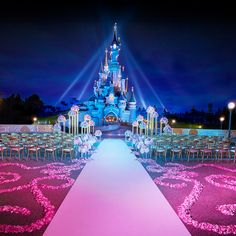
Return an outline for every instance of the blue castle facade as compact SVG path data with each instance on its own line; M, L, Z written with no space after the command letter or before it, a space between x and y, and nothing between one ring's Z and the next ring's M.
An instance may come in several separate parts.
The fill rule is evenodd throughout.
M81 107L80 116L80 121L85 114L89 114L98 126L119 122L132 123L136 118L136 101L133 87L129 88L128 81L128 77L125 71L124 66L121 66L118 60L121 47L120 39L117 34L117 24L114 25L113 39L109 50L105 49L105 56L104 63L101 63L101 67L98 75L98 79L94 81L93 92L93 96L87 101L83 103L85 104Z

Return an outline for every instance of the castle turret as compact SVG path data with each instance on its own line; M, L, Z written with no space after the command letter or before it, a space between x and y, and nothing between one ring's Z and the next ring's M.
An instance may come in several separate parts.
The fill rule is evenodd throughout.
M99 74L98 87L99 87L102 85L100 84L104 84L106 79L106 74L104 70L102 62L101 63Z
M110 47L111 51L110 52L110 57L109 70L112 76L114 86L118 86L118 82L119 78L118 78L120 66L119 67L118 56L119 58L120 45L119 40L117 38L117 24L115 23L113 31L114 31L113 39Z
M114 24L113 33L113 38L112 45L117 44L115 45L120 45L120 38L118 38L117 33L117 23Z
M122 76L121 69L121 65L118 72L118 79L117 77L118 80L117 81L118 91L121 91L121 84Z
M127 94L128 90L128 77L126 77L126 83L125 81L126 86L126 89L125 90Z
M129 101L128 105L129 104L128 108L130 111L130 122L133 123L131 122L135 121L136 117L136 101L134 93L134 89L132 86L131 93Z
M109 69L108 62L108 51L106 47L105 53L105 57L104 70L105 73L108 73Z
M124 70L124 66L122 66L121 75L121 92L124 93L126 92L126 76L127 78L125 71Z
M120 114L121 120L123 120L122 117L123 119L123 114L126 107L126 97L125 99L124 95L122 91L121 93L118 100L118 105Z
M99 76L102 77L103 72L104 73L102 61L101 63L99 72Z
M97 117L98 115L98 125L101 126L103 121L104 111L105 104L104 97L100 94L99 93L97 100L96 106L98 110Z
M94 94L97 98L98 94L97 81L95 79L93 88L94 92Z

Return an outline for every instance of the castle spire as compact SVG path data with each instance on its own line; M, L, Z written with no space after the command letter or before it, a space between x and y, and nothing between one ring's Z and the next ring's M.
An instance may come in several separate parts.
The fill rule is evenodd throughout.
M135 95L134 94L134 90L133 85L131 89L131 94L129 102L136 103Z
M117 36L117 23L115 23L113 29L113 38L112 45L115 44L117 44L118 46L119 42Z
M125 89L127 94L128 90L128 77L126 77L126 88Z
M102 73L103 71L103 65L101 60L100 72Z
M108 72L109 67L108 64L108 51L106 47L105 53L105 57L104 70L106 72Z
M101 63L99 73L99 78L102 78L103 76L104 70L103 69L103 65L101 61Z

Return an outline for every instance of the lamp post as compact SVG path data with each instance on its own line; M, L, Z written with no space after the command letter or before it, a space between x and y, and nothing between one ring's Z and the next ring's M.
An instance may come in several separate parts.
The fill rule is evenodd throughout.
M222 131L222 126L225 119L225 117L221 116L220 119L221 125L221 129Z
M231 136L231 124L232 116L232 112L235 107L235 103L233 102L229 102L228 104L228 108L230 112L229 117L229 121L228 136L229 140Z
M35 124L36 126L37 117L33 117L34 126Z
M35 131L36 132L37 132L37 128L36 123L38 119L36 118L38 117L33 117L33 123Z
M57 120L57 121L60 125L62 122L63 128L63 130L62 128L64 134L66 130L65 131L66 121L66 117L62 115L59 115L58 119Z

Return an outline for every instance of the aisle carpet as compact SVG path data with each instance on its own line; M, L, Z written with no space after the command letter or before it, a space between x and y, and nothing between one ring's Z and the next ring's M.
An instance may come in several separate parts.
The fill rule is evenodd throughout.
M182 235L190 235L186 228L143 167L136 158L124 141L117 139L105 139L98 148L97 153L93 156L94 160L87 164L76 181L60 207L52 221L49 225L44 234L46 236L62 235L79 236L131 236Z

